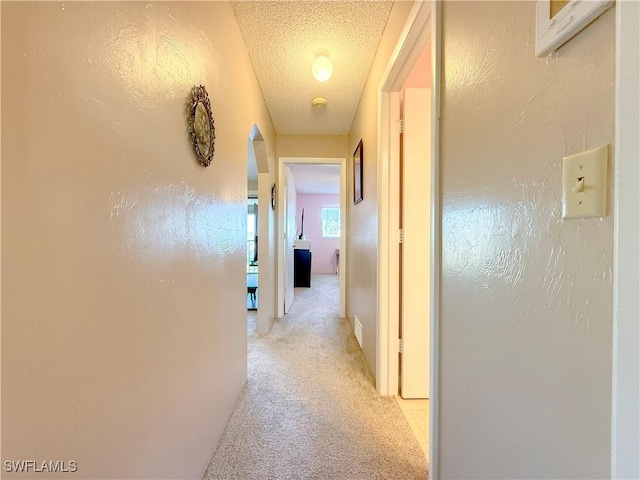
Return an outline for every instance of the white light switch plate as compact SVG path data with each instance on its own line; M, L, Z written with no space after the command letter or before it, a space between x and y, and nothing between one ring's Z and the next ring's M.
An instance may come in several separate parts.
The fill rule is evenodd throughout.
M601 217L606 216L608 144L594 149L563 158L563 174L562 215L564 219L595 217Z

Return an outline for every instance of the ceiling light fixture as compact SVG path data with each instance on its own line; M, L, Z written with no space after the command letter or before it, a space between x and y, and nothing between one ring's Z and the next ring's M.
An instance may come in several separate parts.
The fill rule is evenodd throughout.
M315 59L312 65L312 73L315 79L321 82L327 81L332 75L333 69L332 63L328 57L327 53L323 52L317 54Z

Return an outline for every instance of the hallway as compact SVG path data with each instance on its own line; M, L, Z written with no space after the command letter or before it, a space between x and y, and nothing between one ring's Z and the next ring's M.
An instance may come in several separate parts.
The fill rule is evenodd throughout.
M426 459L394 398L379 396L375 390L372 376L366 367L362 354L346 320L338 318L338 275L313 275L311 288L296 288L296 298L289 314L275 323L269 336L259 337L255 332L255 312L249 312L248 355L248 383L226 429L204 478L209 479L389 479L422 479L427 477Z

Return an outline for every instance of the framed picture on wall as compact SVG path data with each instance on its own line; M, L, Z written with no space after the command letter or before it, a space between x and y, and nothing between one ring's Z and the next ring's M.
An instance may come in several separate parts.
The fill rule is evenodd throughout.
M546 55L556 50L583 29L590 23L614 4L613 0L592 0L588 1L574 0L538 0L536 4L536 37L535 52L538 57Z
M363 199L363 144L361 139L353 154L353 188L354 204L360 203Z

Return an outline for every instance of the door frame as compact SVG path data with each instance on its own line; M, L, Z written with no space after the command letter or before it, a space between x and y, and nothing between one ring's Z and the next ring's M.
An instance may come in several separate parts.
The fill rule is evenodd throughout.
M640 176L640 142L638 138L640 131L640 96L638 90L640 79L640 5L634 1L621 1L616 4L616 25L615 150L614 228L613 295L613 316L611 444L611 478L640 478L640 459L637 454L640 444L640 362L637 354L640 349L640 302L638 295L640 284L640 259L638 254L640 245L640 198L637 187Z
M289 311L295 299L295 276L294 255L292 251L292 245L288 242L295 243L296 231L295 225L297 221L297 191L295 187L295 180L293 174L287 166L282 171L282 182L278 191L281 196L281 201L277 202L282 206L282 236L283 241L278 248L278 254L283 257L282 268L278 271L282 272L283 286L282 290L283 294L282 310L283 316ZM290 216L292 216L294 225L293 232L289 232L290 222ZM295 198L291 198L292 191ZM292 203L295 203L292 209ZM286 255L288 250L289 256Z
M285 283L284 278L284 247L283 242L287 240L284 237L284 193L281 187L284 183L284 165L297 164L340 165L340 198L341 220L340 252L339 261L339 314L341 318L346 317L346 257L347 205L347 158L292 157L278 157L277 206L278 217L277 228L277 259L278 271L277 300L278 304L277 309L278 318L282 318L284 314Z
M378 87L378 203L378 289L376 379L378 392L382 395L398 395L398 371L399 293L397 287L399 268L398 234L399 173L398 169L399 139L396 134L399 117L399 93L424 48L430 45L431 53L431 92L432 98L431 121L431 178L430 207L432 222L431 228L430 269L430 293L431 301L429 325L430 333L430 363L429 454L430 478L438 478L439 408L439 334L441 263L440 231L441 213L439 179L440 58L440 3L434 0L426 1L415 1Z

